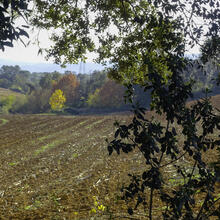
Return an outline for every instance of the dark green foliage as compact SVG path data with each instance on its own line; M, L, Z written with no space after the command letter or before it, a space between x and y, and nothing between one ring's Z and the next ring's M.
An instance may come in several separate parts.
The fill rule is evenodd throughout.
M53 83L57 82L62 76L62 74L59 74L61 73L54 71L56 72L48 73L44 73L41 77L39 83L40 87L43 89L52 89Z
M182 105L179 111L176 110L171 112L170 108L165 107L164 111L167 116L167 125L162 125L154 119L149 120L145 118L144 109L140 108L134 110L134 117L132 123L128 125L121 125L117 124L118 128L115 133L115 139L109 143L108 147L109 155L115 150L119 155L121 152L128 153L134 150L134 148L138 148L145 158L146 164L146 169L141 176L131 175L131 184L127 187L123 188L124 196L121 198L126 201L136 197L136 203L135 210L141 203L145 206L146 198L146 193L148 190L155 191L159 191L161 196L161 200L167 204L168 209L163 213L164 219L178 219L182 217L185 219L201 219L201 216L208 216L213 214L211 210L219 214L218 207L215 206L215 201L213 200L214 186L217 176L213 174L202 159L201 154L209 149L213 149L220 145L220 139L213 139L208 137L213 133L215 129L219 130L220 122L220 116L216 115L208 97L202 100L197 102L190 109ZM161 170L168 165L173 165L177 172L181 175L185 183L170 193L166 193L166 183ZM200 213L193 213L193 208L195 204L195 193L200 189L208 194L205 199ZM194 161L194 165L191 171L185 171L184 166L179 166L177 162L180 158L188 154ZM180 126L185 140L183 145L180 144L179 135L176 131L175 124L171 121L175 118ZM202 132L197 130L199 122L202 124ZM196 169L200 173L199 178L196 178ZM132 208L128 209L129 215L133 213ZM174 97L173 102L179 103ZM170 158L168 163L164 158Z
M42 113L49 112L50 110L49 99L52 94L52 91L48 89L35 89L37 90L33 90L33 91L27 98L27 102L19 109L20 113Z
M220 37L218 36L214 36L206 40L204 44L202 45L201 50L202 55L201 60L205 63L209 61L210 59L211 58L217 61L218 63L220 60Z
M13 47L14 40L15 41L20 39L23 43L22 38L24 36L28 38L29 36L27 32L24 30L29 27L25 25L18 25L20 26L15 25L15 19L19 17L24 19L26 24L30 12L28 9L29 0L2 0L0 6L0 21L1 19L0 26L0 48L3 52L5 49L5 47Z

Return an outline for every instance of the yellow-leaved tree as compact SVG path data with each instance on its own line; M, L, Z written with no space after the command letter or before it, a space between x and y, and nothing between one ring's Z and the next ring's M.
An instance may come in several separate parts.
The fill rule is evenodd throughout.
M61 110L64 106L65 101L66 103L66 99L65 95L64 95L62 90L58 89L56 90L55 91L52 95L51 95L49 103L51 107L52 110Z

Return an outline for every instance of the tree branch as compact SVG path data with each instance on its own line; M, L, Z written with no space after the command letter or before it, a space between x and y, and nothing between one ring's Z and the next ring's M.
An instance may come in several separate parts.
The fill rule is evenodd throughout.
M159 167L160 168L164 167L175 162L183 157L187 152L184 153L179 157L174 160L173 160L170 162Z

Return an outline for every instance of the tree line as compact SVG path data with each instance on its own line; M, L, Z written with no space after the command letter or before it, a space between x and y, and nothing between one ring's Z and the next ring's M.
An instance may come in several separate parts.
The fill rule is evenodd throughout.
M65 110L71 113L72 108L121 108L124 104L123 100L124 88L121 84L114 82L107 77L107 71L95 71L90 74L79 74L77 75L68 71L63 74L56 72L31 73L28 71L23 70L18 66L9 66L3 65L0 70L0 87L14 91L23 94L23 96L18 96L14 99L12 96L1 98L0 103L1 109L5 109L4 112L19 113L42 113L51 111L50 98L56 90L61 90L65 98L65 103L60 110Z
M107 70L99 71L95 71L90 74L77 74L67 71L63 74L56 71L52 72L35 72L31 73L26 70L22 70L18 65L12 66L3 65L0 69L0 87L8 89L25 95L15 97L12 96L1 98L0 102L1 112L22 113L39 113L48 112L55 109L51 108L50 102L50 98L56 90L62 90L65 101L58 111L65 111L69 113L81 113L75 109L85 108L89 109L94 108L105 109L110 109L114 110L119 109L125 109L130 106L124 102L125 88L121 83L110 78ZM201 97L203 89L207 88L214 91L215 93L219 93L219 87L217 87L215 79L219 77L219 73L218 68L214 62L210 60L200 69L198 68L201 63L201 59L198 58L193 61L193 65L189 65L182 74L185 81L191 80L194 81L193 91L196 97ZM136 85L133 88L133 101L143 106L149 106L150 102L150 92L146 93L140 86Z

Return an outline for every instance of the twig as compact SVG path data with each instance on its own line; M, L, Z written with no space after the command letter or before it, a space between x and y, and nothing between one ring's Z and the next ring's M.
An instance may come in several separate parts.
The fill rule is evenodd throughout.
M209 193L209 191L208 191L202 206L196 218L196 220L199 220L200 216L201 215L205 205L208 199Z
M161 168L173 163L178 160L182 158L187 152L186 152L179 157L174 160L173 160L170 162L159 167L160 168Z
M212 206L218 201L220 200L220 198L216 199L213 203ZM212 211L214 212L210 212L212 213L207 216L208 217L209 217L213 215L213 213L217 210Z
M161 163L162 159L164 155L164 153L163 151L159 160L159 166ZM170 120L168 120L166 129L166 133L168 131L170 123ZM159 167L160 169L160 166Z
M153 193L154 189L152 187L151 189L150 198L150 202L149 215L149 219L152 220L152 214L153 200Z
M192 171L190 175L190 177L189 181L191 181L192 177L193 174L197 163L197 161L195 161Z

